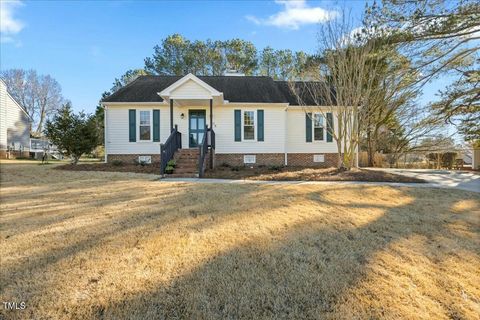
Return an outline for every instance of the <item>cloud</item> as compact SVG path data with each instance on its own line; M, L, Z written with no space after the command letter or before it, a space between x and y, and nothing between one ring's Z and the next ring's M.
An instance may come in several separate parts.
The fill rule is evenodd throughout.
M13 35L18 33L24 28L25 24L20 20L14 17L14 11L19 7L23 6L23 3L17 0L0 0L0 43L14 43L18 44L19 42L14 40Z
M248 15L244 18L258 25L267 25L298 30L302 25L322 23L331 20L338 16L338 12L324 9L320 7L312 7L308 6L305 0L293 0L289 1L285 0L275 0L276 3L283 6L283 10L264 19L252 15Z

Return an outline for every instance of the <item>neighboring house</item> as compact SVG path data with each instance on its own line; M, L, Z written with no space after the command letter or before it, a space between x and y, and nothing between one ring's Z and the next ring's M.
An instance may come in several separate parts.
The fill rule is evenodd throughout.
M29 157L30 137L30 127L31 119L25 110L7 91L6 83L0 78L0 158Z
M63 155L56 146L52 144L49 140L44 137L42 138L30 138L30 156L34 159L38 160L42 160L45 153L49 156L53 158L58 160L63 159Z
M337 117L325 109L326 119L318 112L319 106L299 106L287 83L267 77L239 76L196 76L189 74L185 76L141 76L102 101L105 111L105 162L116 160L127 162L137 161L160 162L160 145L167 143L164 147L164 156L172 157L173 136L180 138L182 150L176 152L175 159L180 160L178 155L190 154L192 162L197 156L199 148L206 131L205 126L213 127L214 137L209 137L205 143L214 147L214 163L236 166L247 165L337 166L337 147L328 129L337 129ZM168 141L174 128L178 129ZM173 149L181 147L178 143Z
M480 170L480 148L473 148L472 153L472 169L476 170Z

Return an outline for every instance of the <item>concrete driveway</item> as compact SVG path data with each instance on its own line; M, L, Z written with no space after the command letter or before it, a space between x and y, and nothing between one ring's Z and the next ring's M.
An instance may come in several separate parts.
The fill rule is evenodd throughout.
M371 168L374 170L382 170L406 176L419 178L427 181L430 185L440 187L454 188L469 191L480 192L480 175L478 172L462 171L445 170L423 169L391 169Z

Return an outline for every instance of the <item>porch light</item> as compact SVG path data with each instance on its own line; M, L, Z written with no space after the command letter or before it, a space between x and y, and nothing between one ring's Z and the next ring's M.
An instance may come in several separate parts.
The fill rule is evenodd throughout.
M182 121L183 120L185 116L184 113L181 113L180 118L181 116Z

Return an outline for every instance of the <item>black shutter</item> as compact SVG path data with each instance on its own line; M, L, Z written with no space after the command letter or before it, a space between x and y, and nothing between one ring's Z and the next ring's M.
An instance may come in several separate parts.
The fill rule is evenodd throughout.
M234 110L234 131L235 141L241 141L241 110Z
M155 142L159 142L160 140L160 110L153 110L153 141Z
M305 121L306 127L306 142L312 142L312 113L306 113L306 123Z
M257 110L258 125L257 130L257 140L260 141L264 141L264 110Z
M136 110L134 109L129 109L129 142L136 142Z
M327 126L327 142L332 142L333 140L333 132L334 128L333 117L332 113L328 113L326 114Z

